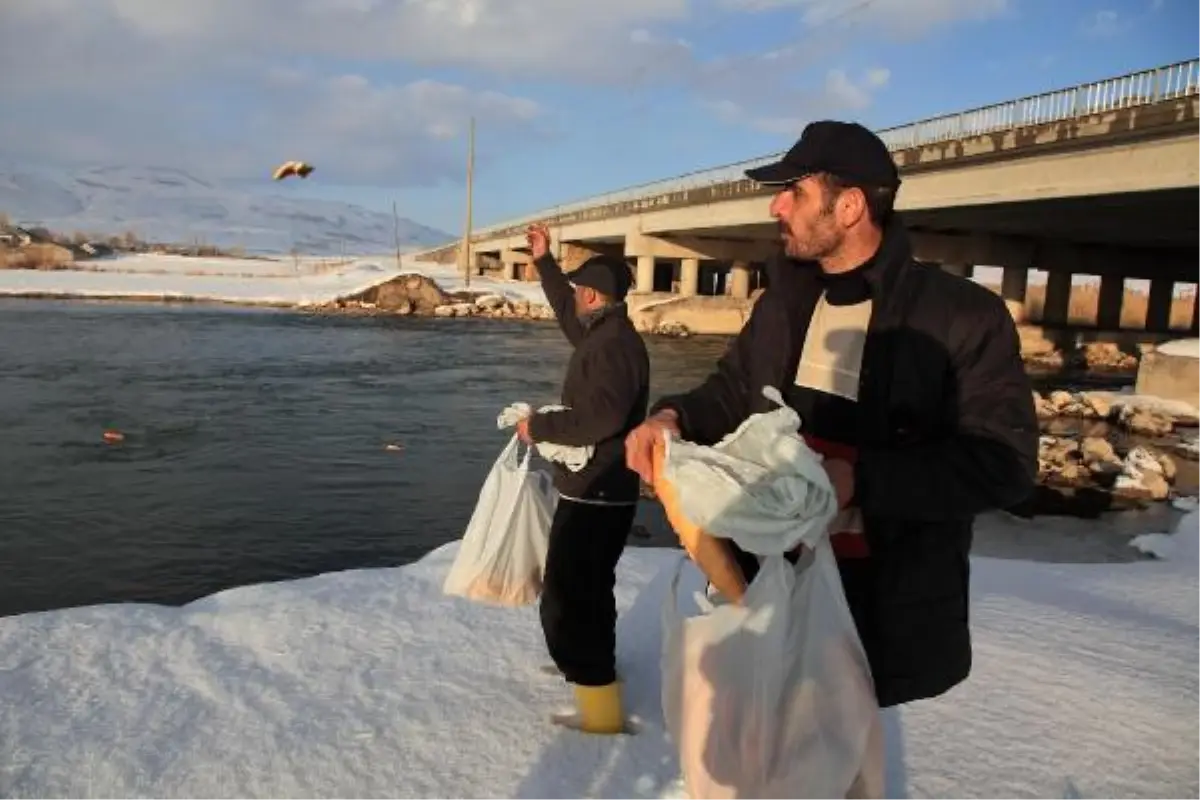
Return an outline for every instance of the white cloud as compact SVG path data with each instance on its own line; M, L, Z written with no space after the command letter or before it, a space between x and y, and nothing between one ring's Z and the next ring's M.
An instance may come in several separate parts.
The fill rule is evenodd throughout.
M871 104L873 91L884 88L890 77L889 70L877 68L869 70L857 81L840 69L828 70L821 86L793 88L781 93L773 105L764 105L760 98L738 101L727 99L710 100L705 104L721 121L731 124L746 126L762 132L783 137L798 137L806 124L816 119L833 116L854 118L856 112L864 110Z
M1083 33L1089 36L1101 38L1117 35L1123 27L1123 23L1119 15L1116 11L1106 9L1097 11L1085 19L1082 25Z
M136 47L149 48L151 56L168 54L193 66L214 56L259 59L292 54L369 61L401 60L419 66L473 66L503 75L545 77L550 71L579 81L618 81L678 49L678 42L631 38L630 30L685 19L689 0L609 0L605 3L566 3L559 0L245 0L204 0L200 2L171 2L167 0L5 0L5 14L4 42L18 50L0 57L15 59L18 54L45 62L59 58L45 44L87 44L92 52L126 53L125 65L141 56ZM41 47L25 38L21 32L40 33Z
M108 164L130 163L185 164L196 174L230 178L256 177L288 157L313 161L327 181L343 183L429 185L444 177L458 177L463 170L466 130L470 116L479 117L491 138L510 142L514 133L537 136L544 109L530 99L427 80L398 84L377 83L355 74L316 76L294 69L275 67L263 74L256 84L268 102L248 105L241 113L210 109L197 100L160 94L135 98L109 97L41 108L0 117L0 141L17 153L42 160ZM481 165L496 154L496 146L480 147ZM217 117L230 118L219 126L212 121Z
M0 47L0 152L48 161L178 164L185 161L217 177L252 174L284 158L312 159L327 181L397 186L420 185L462 174L463 131L472 114L480 120L479 166L507 148L538 147L557 125L555 111L510 88L519 80L572 86L577 93L602 85L631 92L648 83L681 88L724 121L774 133L795 134L808 118L863 111L891 76L882 67L854 74L830 68L848 41L847 35L808 35L802 43L766 52L704 60L679 33L694 14L703 27L722 24L721 8L795 7L809 26L870 22L898 30L999 13L1007 0L826 0L608 0L604 3L535 0L0 0L4 8ZM456 76L453 82L421 78L435 69Z
M719 0L726 8L759 12L794 9L800 13L804 23L810 27L822 27L865 25L875 27L891 35L902 37L916 36L936 27L960 21L982 21L1008 12L1010 0Z
M177 163L184 159L216 176L239 174L282 157L301 157L321 163L326 180L394 185L420 184L462 172L463 129L472 113L481 119L480 167L497 149L515 144L535 145L552 124L552 115L533 100L499 88L520 77L581 84L623 84L682 76L692 59L686 43L654 35L652 26L684 17L688 0L611 0L602 11L596 4L537 0L207 0L1 0L0 49L0 149L9 155L60 162ZM440 68L466 72L460 83L477 80L478 88L420 79L380 78L384 74L428 72ZM360 75L344 75L348 61Z
M967 21L981 21L1009 12L1009 0L714 0L718 6L728 10L752 13L796 13L804 26L799 42L764 53L707 63L696 80L709 108L723 121L736 123L740 120L760 131L790 135L799 132L806 121L827 116L853 117L868 109L877 91L888 85L892 73L880 66L852 79L844 69L828 66L844 60L847 49L865 34L876 31L893 38L913 38L939 27ZM809 78L809 85L797 84L797 79Z

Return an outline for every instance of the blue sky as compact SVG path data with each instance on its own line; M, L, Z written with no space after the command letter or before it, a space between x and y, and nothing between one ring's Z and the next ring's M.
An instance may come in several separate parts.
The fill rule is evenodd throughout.
M604 6L567 0L216 0L188 5L151 0L7 0L0 29L0 105L11 111L0 122L0 159L68 167L100 163L170 165L249 188L352 201L386 211L395 200L402 215L456 234L463 225L466 120L477 117L475 223L483 225L580 197L777 151L791 145L806 120L822 117L853 118L878 128L1195 57L1200 17L1196 0L614 0ZM307 181L276 185L262 179L274 163L289 158L310 159L318 168Z

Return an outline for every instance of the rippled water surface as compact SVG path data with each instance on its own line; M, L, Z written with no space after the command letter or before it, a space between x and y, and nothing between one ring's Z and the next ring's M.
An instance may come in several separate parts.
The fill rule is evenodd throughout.
M288 313L157 305L4 301L0 311L0 614L79 604L128 600L181 602L224 587L341 569L403 564L462 534L481 483L506 436L495 428L496 414L511 401L554 402L569 351L555 325L512 322L313 317ZM691 384L710 368L723 340L652 340L655 393ZM107 445L101 435L109 428L125 433L125 442Z
M0 615L82 604L123 601L182 602L227 587L343 569L401 565L462 534L485 474L508 436L496 429L496 414L511 401L555 402L569 351L556 326L516 322L308 316L286 312L205 307L8 300L0 307ZM1131 559L1127 538L1145 527L1141 518L1122 518L1103 525L1091 521L1054 531L993 524L977 527L975 553L1005 557L1086 561ZM649 339L655 395L692 386L711 369L725 339ZM635 543L672 543L657 503L642 503L638 516L654 535ZM105 444L107 428L125 433L123 443Z

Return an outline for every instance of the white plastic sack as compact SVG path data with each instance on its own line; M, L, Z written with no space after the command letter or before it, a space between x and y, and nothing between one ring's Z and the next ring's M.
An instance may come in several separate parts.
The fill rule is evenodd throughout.
M690 798L803 798L882 797L884 782L883 733L869 668L846 602L828 540L805 552L795 568L782 556L767 557L741 605L722 605L685 620L678 611L677 584L686 559L681 559L664 609L663 710L668 732L678 748L684 782Z
M561 463L574 473L584 468L594 455L594 446L574 446L558 444L550 442L535 442L538 454L549 461ZM532 413L531 407L528 403L518 402L507 407L498 415L497 426L502 429L516 425L519 421ZM539 408L539 413L566 410L567 406L557 405L547 405Z
M753 415L729 435L711 448L667 436L664 458L666 478L676 489L682 514L695 525L714 536L733 540L742 549L761 556L786 553L802 543L812 545L826 530L838 512L836 494L822 466L822 456L806 444L798 432L799 415L784 403L778 390L767 386L762 393L781 407L772 411Z
M822 459L798 434L799 417L770 386L763 392L781 408L753 416L713 448L667 438L666 474L679 495L681 514L713 536L734 540L742 549L766 556L742 603L706 607L701 615L683 619L678 608L676 572L663 614L663 711L669 733L679 749L684 781L691 798L881 796L883 789L883 744L880 717L869 666L848 606L829 539L829 526L837 512L836 495L821 464ZM807 546L795 567L782 556L800 544Z
M506 606L528 605L536 601L541 591L550 529L558 498L547 471L529 469L531 448L520 458L520 440L515 435L501 453L485 480L456 557L443 583L443 593Z

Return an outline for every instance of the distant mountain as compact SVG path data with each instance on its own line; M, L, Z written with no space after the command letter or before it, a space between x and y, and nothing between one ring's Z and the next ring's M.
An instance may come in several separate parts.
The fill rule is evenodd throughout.
M295 246L301 253L320 254L387 252L394 248L393 216L348 203L263 194L205 181L179 169L160 167L105 166L86 169L70 174L44 169L0 167L0 212L7 213L13 223L43 226L66 235L78 230L93 234L113 235L131 231L147 241L202 244L243 248L250 253L287 253ZM405 250L418 249L453 240L451 235L401 217L399 224L400 246Z

